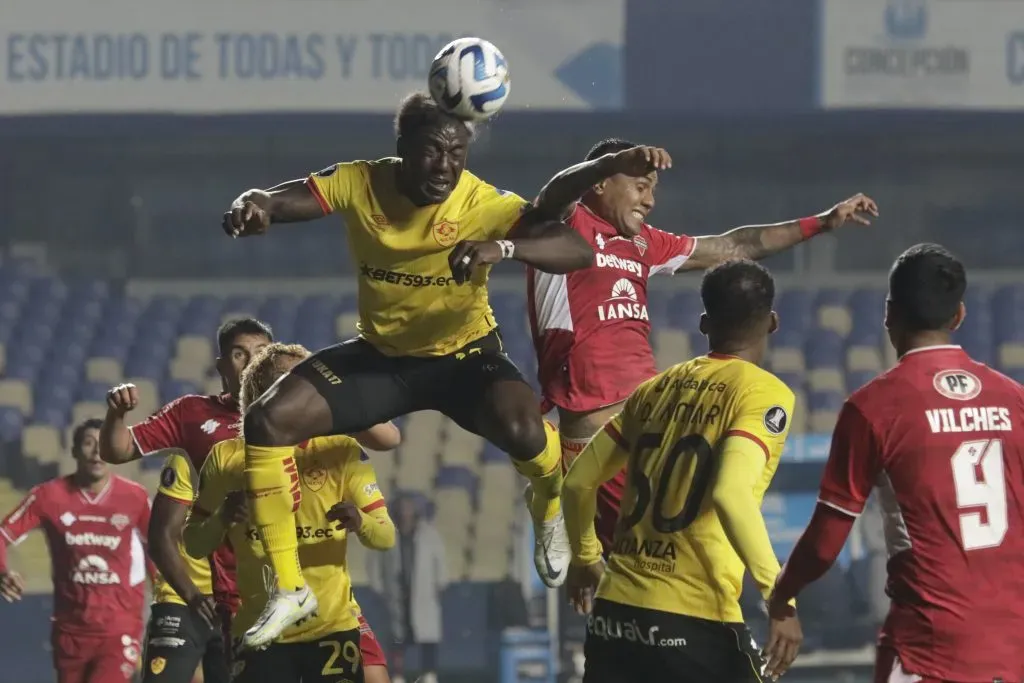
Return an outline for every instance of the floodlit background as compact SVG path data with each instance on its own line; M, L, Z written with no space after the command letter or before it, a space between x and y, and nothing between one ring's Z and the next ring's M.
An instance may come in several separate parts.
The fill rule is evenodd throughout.
M1024 380L1024 279L1021 274L1024 161L1024 2L1017 0L828 0L775 3L703 0L77 0L4 0L0 18L0 506L9 511L31 485L69 470L69 426L104 412L103 393L115 382L137 383L147 412L184 393L220 391L212 366L214 328L231 313L254 313L271 323L280 339L318 348L354 334L357 269L350 262L338 219L276 228L264 238L233 242L219 231L220 214L241 190L297 177L339 161L392 155L391 114L402 95L424 86L429 59L453 36L481 35L501 47L511 67L512 93L505 112L483 132L470 157L470 169L498 186L532 197L553 173L579 160L601 138L616 136L668 148L677 164L661 176L652 224L675 233L701 234L813 214L860 190L877 199L882 215L874 226L821 238L770 261L781 285L771 367L799 397L790 447L763 508L779 555L783 560L809 517L836 412L846 395L894 362L881 328L886 268L901 250L917 241L940 241L969 265L968 317L959 339L975 357ZM534 581L516 476L502 454L433 413L404 418L405 443L396 453L373 456L386 496L410 495L439 531L449 583L441 594L440 681L570 681L578 674L583 627ZM868 510L834 571L807 591L801 602L806 652L789 678L811 681L868 680L876 630L885 613L884 548L877 510ZM38 533L14 550L11 564L29 578L33 594L18 605L0 605L0 683L50 682L48 555ZM705 350L696 328L698 275L657 282L652 298L653 344L663 367ZM491 299L513 357L532 379L536 367L527 331L523 273L504 265L497 271ZM353 546L351 562L366 614L383 642L391 642L386 596L374 591L366 554ZM154 489L159 461L119 469ZM763 634L763 621L753 594L744 608L755 634ZM413 647L406 668L417 672L420 654Z

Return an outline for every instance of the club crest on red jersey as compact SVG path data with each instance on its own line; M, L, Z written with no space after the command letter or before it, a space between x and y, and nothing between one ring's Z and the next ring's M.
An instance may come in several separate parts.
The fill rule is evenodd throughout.
M130 520L127 515L118 513L111 516L110 522L119 532L125 528L130 524Z
M648 248L647 240L643 237L638 235L638 236L633 237L633 242L639 252L641 256L644 256Z
M962 369L952 369L938 372L933 378L933 388L944 397L955 400L966 401L974 399L981 393L982 383L976 376Z

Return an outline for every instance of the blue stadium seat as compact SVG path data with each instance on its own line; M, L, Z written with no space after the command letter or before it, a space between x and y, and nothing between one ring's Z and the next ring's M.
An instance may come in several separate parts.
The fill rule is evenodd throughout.
M841 367L843 363L843 355L845 348L845 340L838 334L829 330L812 329L804 347L808 369Z
M15 440L20 433L25 419L17 408L7 407L0 407L0 441L6 442Z
M813 407L816 410L826 410L837 411L841 406L845 398L842 392L834 391L811 391L808 395L808 405Z
M460 466L442 466L438 472L435 481L435 485L438 489L449 488L463 488L473 496L475 496L478 488L478 477L468 469Z
M780 331L786 330L797 334L801 334L811 327L813 321L812 296L807 290L799 289L788 289L777 295L776 310L780 318Z
M665 318L671 327L686 331L695 329L698 323L700 315L703 311L703 306L698 292L689 290L674 292L668 302Z
M198 387L190 382L182 380L166 379L159 385L160 395L160 400L165 404L170 402L184 395L191 394L202 394L206 392L202 388Z
M109 388L106 384L95 382L80 382L77 388L76 394L76 401L86 401L105 402L106 398L106 394Z
M481 457L481 462L485 464L496 462L507 462L509 456L494 445L489 442L485 441Z
M877 373L866 371L848 371L846 374L846 384L848 391L852 392L863 386L877 376Z

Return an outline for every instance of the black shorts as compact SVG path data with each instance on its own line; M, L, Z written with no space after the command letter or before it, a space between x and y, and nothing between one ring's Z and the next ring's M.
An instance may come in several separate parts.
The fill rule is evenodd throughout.
M584 683L634 683L640 681L671 681L675 683L761 683L762 660L752 637L744 624L718 622L654 610L637 608L599 599L587 621Z
M499 331L494 331L447 356L429 357L387 357L364 339L356 338L321 350L294 368L292 372L311 381L331 407L334 433L350 434L410 413L433 409L444 414L468 431L479 434L476 424L480 396L494 382L511 380L525 382L522 374L504 352Z
M338 683L364 683L364 674L361 658L359 628L338 632L315 641L296 643L276 643L263 650L241 652L234 658L232 683Z
M190 683L198 665L202 662L204 683L227 683L231 678L222 635L218 630L211 630L185 605L165 603L159 603L152 606L144 650L143 683Z

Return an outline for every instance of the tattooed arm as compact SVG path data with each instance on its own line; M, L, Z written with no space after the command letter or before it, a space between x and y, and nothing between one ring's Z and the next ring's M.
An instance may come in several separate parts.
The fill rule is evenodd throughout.
M719 235L697 237L693 253L683 264L679 270L701 270L712 267L728 259L739 258L758 260L785 250L821 232L827 232L837 229L849 220L865 225L871 224L867 216L878 216L877 206L872 199L862 194L858 194L814 217L774 224L742 226Z

